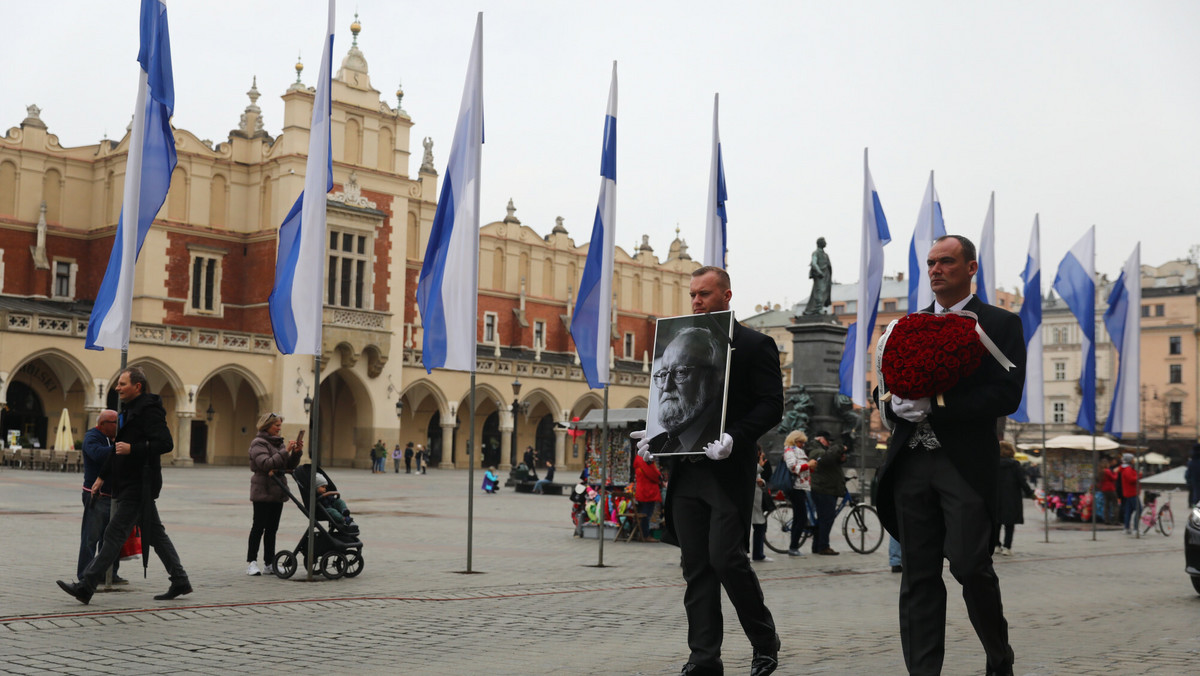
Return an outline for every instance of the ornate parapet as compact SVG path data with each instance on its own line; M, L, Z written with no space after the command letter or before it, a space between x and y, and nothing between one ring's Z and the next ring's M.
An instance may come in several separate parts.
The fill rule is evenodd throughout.
M328 360L336 353L340 356L342 367L353 368L360 358L366 358L368 377L374 378L380 375L389 358L392 334L390 313L342 308L326 307L324 311L322 338L322 360Z

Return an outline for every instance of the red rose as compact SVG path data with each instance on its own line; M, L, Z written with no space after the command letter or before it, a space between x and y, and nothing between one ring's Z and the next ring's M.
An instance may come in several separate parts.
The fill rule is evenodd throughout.
M913 399L935 396L946 391L977 369L982 359L984 349L975 330L975 321L962 315L917 313L903 317L893 328L886 345L882 362L883 382L887 389L906 399Z

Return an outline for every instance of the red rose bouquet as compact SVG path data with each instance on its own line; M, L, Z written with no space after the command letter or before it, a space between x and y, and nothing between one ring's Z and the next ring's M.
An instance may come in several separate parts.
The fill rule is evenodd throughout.
M881 370L884 384L887 390L904 399L918 399L940 395L974 372L980 365L986 349L976 330L976 321L970 317L954 314L913 313L898 320L880 346L883 350Z

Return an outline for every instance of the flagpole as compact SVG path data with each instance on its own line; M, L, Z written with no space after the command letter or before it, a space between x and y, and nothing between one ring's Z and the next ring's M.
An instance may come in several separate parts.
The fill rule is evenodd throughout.
M472 369L470 379L470 394L469 398L471 410L469 419L470 429L467 449L468 471L468 509L467 532L467 566L465 572L469 574L475 572L472 567L473 559L473 507L475 427L476 390L476 372Z
M605 521L607 473L608 461L608 444L609 428L608 423L609 401L609 385L605 382L604 391L604 407L602 421L602 429L600 453L600 466L601 472L598 517L599 515L599 537L598 562L596 567L605 567L603 557L605 534L604 536Z
M306 563L307 574L306 581L313 582L315 543L315 531L317 500L316 495L317 473L320 461L319 454L320 448L318 434L320 388L320 360L319 355L313 355L313 371L314 381L313 392L318 395L313 398L309 420L310 436L309 442L310 470L308 492L308 525Z

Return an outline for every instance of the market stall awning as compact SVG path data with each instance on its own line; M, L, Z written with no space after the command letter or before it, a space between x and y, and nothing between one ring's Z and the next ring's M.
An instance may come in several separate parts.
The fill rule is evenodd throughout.
M1162 488L1179 488L1188 486L1183 476L1186 468L1182 466L1157 474L1143 478L1140 483L1143 487Z
M1054 448L1084 450L1109 451L1121 448L1120 444L1106 437L1100 436L1093 437L1088 435L1063 435L1046 440L1045 448Z
M1170 460L1161 454L1156 452L1149 452L1142 456L1141 457L1142 462L1155 465L1166 465L1170 464Z
M627 427L644 424L646 419L647 411L643 408L608 409L608 423L610 427ZM581 429L600 429L603 425L604 409L595 409L590 411L580 420L569 423L570 427Z

